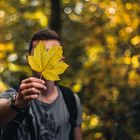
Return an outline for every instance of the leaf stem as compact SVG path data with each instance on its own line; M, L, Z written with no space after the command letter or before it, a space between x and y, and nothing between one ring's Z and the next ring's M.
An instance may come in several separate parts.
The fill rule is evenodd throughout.
M42 73L40 73L40 78L38 79L42 79Z
M39 98L39 102L41 106L41 93L40 91ZM40 78L38 79L42 79L42 73L40 73Z

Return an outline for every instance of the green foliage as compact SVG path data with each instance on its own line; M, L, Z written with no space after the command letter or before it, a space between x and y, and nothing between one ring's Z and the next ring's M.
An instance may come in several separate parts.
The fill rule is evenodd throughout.
M61 20L62 28L61 36L64 43L64 52L67 62L70 66L63 78L62 84L65 84L72 87L73 91L78 93L81 99L83 106L83 117L84 121L83 125L84 139L87 140L93 139L98 140L140 140L139 130L140 130L139 112L140 104L139 98L140 94L140 70L139 68L140 64L139 60L140 56L139 54L140 50L140 22L139 24L140 16L139 1L119 0L111 1L103 0L105 1L93 0L64 0L61 2L62 14ZM8 1L1 0L0 3L1 7L0 14L0 24L1 30L0 43L0 73L1 75L0 80L8 85L13 86L19 82L23 78L30 75L28 68L26 65L26 55L28 48L29 39L33 33L37 30L48 26L48 22L50 18L50 1L30 1L24 0L14 1L6 0Z
M1 54L0 61L1 66L0 70L1 74L0 80L1 80L11 86L16 86L19 81L27 76L31 75L30 74L28 67L24 67L27 65L26 56L28 52L29 40L30 42L31 35L39 29L44 28L49 25L48 24L48 20L49 16L48 16L50 12L49 7L50 4L49 1L43 2L35 1L29 0L31 1L23 0L18 0L20 1L12 0L14 1L7 0L6 3L4 0L0 1L1 8L0 13L1 14L0 19L1 36L0 39L1 45L5 45L2 47L6 49L0 50L0 56ZM14 64L14 65L10 65L10 69L8 64ZM15 64L18 67L14 68ZM7 49L7 47L9 48L11 49Z

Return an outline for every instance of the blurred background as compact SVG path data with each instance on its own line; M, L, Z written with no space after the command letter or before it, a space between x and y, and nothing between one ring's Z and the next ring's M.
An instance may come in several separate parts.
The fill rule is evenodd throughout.
M83 125L82 125L84 140L140 140L140 15L139 0L0 0L0 92L4 91L9 86L14 87L23 79L31 75L30 69L26 60L30 38L37 30L49 27L58 32L61 36L64 48L64 54L66 58L66 62L70 65L67 71L61 77L62 81L58 82L69 87L80 97L83 108Z

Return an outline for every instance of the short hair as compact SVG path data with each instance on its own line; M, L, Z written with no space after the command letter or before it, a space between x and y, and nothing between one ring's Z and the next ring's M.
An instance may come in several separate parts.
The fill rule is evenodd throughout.
M60 42L61 45L61 40L59 35L53 30L49 29L43 29L38 31L32 36L29 47L29 53L31 53L33 46L33 41L44 40L58 40L56 41Z

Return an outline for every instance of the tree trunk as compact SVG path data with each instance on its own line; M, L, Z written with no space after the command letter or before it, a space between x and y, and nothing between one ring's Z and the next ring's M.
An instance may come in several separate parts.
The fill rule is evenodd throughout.
M50 28L54 30L59 34L60 34L61 28L61 7L60 0L51 0L51 13L50 24Z

